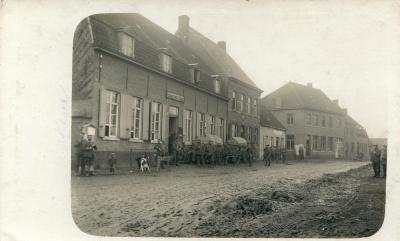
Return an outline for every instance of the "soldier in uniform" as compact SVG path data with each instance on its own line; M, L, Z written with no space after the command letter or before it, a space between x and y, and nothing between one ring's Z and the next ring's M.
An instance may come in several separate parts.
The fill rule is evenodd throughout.
M200 141L198 137L196 137L193 146L194 150L194 154L195 158L194 158L196 162L197 166L202 166L204 164L203 161L203 146Z
M300 160L303 160L304 158L304 150L303 146L300 146L299 149L299 156Z
M253 146L250 144L248 144L247 149L247 156L249 167L253 166L252 165L252 163L254 159L254 155Z
M154 148L156 151L156 156L157 168L156 166L157 171L158 171L160 167L163 168L164 168L164 164L162 159L164 158L165 154L165 148L164 144L162 140L158 140L157 144L154 147Z
M281 150L282 156L282 163L286 163L286 148L284 147L283 146Z
M266 145L266 147L264 148L263 159L264 163L265 161L265 166L270 166L271 164L271 150L269 146L270 145Z
M381 153L381 161L383 172L383 178L386 178L387 162L387 145L383 145L383 149Z
M88 138L87 135L84 135L82 141L81 140L82 159L84 163L84 166L85 176L93 176L94 174L94 169L95 153L94 153L97 148L97 147L92 144L91 139Z
M374 173L374 177L379 177L380 175L380 157L381 153L377 145L374 145L374 147L372 151L370 156Z
M173 159L174 161L173 165L179 166L178 165L179 159L180 159L183 153L183 144L182 135L179 135L174 141L172 144Z
M214 146L213 147L211 140L210 143L209 141L205 147L205 150L204 154L205 156L205 160L208 166L211 167L214 162L214 157L215 153Z

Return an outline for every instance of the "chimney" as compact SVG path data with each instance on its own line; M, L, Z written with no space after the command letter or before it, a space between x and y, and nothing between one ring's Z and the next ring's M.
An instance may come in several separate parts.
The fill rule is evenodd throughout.
M339 105L338 100L339 99L335 99L334 98L333 103L338 106Z
M313 86L314 85L310 82L308 82L307 84L307 88L308 87L312 88Z
M225 51L226 51L226 42L224 41L220 41L216 44Z
M190 21L189 16L185 15L180 15L178 21L178 27L177 36L181 38L183 40L187 40L189 32L190 25Z

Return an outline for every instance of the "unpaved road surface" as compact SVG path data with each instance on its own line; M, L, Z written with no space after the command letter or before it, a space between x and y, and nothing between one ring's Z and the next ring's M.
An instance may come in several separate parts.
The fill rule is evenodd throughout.
M376 207L375 203L364 204L367 194L363 197L357 194L364 188L372 194L381 189L384 197L384 179L373 179L369 177L371 172L363 162L329 161L320 162L314 161L289 165L277 164L267 169L259 162L251 167L245 165L233 167L198 168L194 166L181 166L168 171L164 170L158 173L142 174L135 173L112 176L98 176L85 178L72 177L72 215L80 230L90 234L105 236L163 236L196 237L202 236L213 237L310 237L369 236L379 228L381 220L378 218L373 224L365 225L371 217L366 217L354 220L355 224L344 222L349 210L355 213L365 209L365 205L371 208ZM360 226L354 234L341 231L340 220L343 225ZM271 195L276 191L281 194L290 193L289 197L278 195L271 200ZM381 206L374 211L383 218L383 208L381 200ZM376 182L376 187L371 189L369 181Z

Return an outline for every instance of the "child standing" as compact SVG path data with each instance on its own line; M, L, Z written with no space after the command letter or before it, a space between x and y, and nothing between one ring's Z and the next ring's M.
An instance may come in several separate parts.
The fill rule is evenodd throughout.
M115 154L116 153L112 153L111 152L110 157L108 161L109 165L110 174L113 175L115 174L115 168L117 160Z

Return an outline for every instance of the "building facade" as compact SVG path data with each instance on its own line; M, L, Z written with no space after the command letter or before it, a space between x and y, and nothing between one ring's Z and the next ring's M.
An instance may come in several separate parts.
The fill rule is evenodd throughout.
M344 155L346 159L358 159L369 160L369 139L366 130L360 124L347 114L346 113L345 120L344 146Z
M72 168L75 168L77 150L75 144L80 138L82 125L92 125L95 130L93 140L98 149L97 154L97 162L100 167L105 167L107 158L111 152L117 153L119 167L132 165L132 160L144 153L152 153L156 143L161 140L169 144L175 135L183 134L185 144L190 145L195 138L209 134L218 136L224 141L231 136L231 122L244 126L239 135L246 135L247 139L256 141L259 127L258 106L260 90L253 84L247 84L215 69L213 60L200 55L201 51L196 50L179 36L170 33L138 14L100 14L88 17L81 22L75 31L73 51L73 87L72 110ZM232 97L228 94L234 90L246 95L237 111L232 114ZM182 21L178 23L181 29Z
M188 16L184 15L179 17L179 26L176 35L202 59L207 62L214 73L220 77L226 87L223 94L229 99L228 107L227 126L227 138L237 136L245 138L248 142L254 144L258 150L260 121L259 112L259 99L262 92L233 59L227 54L227 45L225 41L221 41L216 43L201 34L190 26L190 20Z
M262 157L264 153L264 149L267 145L271 147L275 147L286 148L286 129L282 123L273 115L271 111L264 106L260 106L260 135L259 140L260 138L259 149L259 156Z
M163 139L167 144L173 135L183 134L185 143L190 144L195 137L210 134L220 136L222 140L226 140L226 127L228 98L224 94L226 90L223 81L214 76L207 64L203 62L188 48L181 44L181 40L138 14L103 14L89 17L82 21L76 30L74 42L72 121L72 141L80 139L80 127L85 124L90 124L96 127L94 142L98 148L97 159L100 167L104 167L110 152L115 152L120 160L119 166L129 166L129 161L142 154L154 152L154 144ZM77 152L72 144L73 153Z
M340 108L337 101L332 101L320 90L312 87L312 83L306 86L296 83L290 82L265 97L261 100L261 104L269 108L277 119L286 127L286 146L289 158L294 158L296 146L302 144L305 148L305 155L309 158L344 158L344 145L345 121L346 115L344 110Z

